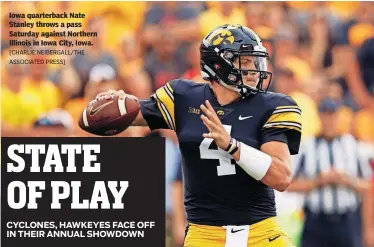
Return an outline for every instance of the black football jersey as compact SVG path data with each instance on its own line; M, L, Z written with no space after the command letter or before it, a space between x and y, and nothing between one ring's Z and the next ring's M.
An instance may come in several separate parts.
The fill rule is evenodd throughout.
M200 118L201 113L200 105L209 100L227 131L233 138L259 150L262 144L272 141L279 141L287 144L291 154L297 154L299 149L301 134L300 109L294 101L288 96L271 92L259 93L223 106L218 103L209 84L203 83L197 83L187 80L179 79L168 82L165 86L158 89L150 99L141 101L141 113L151 129L169 128L175 131L178 137L180 149L183 157L183 167L185 198L185 205L188 221L196 224L215 225L244 225L251 224L276 215L274 190L261 182L254 179L238 166L228 153L218 148L213 139L203 137L202 134L209 132Z

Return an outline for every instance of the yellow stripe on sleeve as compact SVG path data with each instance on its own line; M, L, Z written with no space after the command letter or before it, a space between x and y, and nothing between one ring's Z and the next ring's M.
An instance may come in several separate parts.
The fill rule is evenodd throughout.
M169 89L172 94L173 92L173 91L172 87L171 87L169 82L167 82L166 85L168 89Z
M160 111L165 121L169 127L169 129L172 129L172 125L171 127L169 120L168 122L168 118L159 101L157 101L157 104Z
M301 116L299 113L295 112L282 112L284 113L279 113L271 115L271 116L266 123L266 124L276 122L290 122L297 123L301 125Z
M170 128L171 125L171 129L175 130L175 126L174 107L174 101L166 91L165 87L161 87L156 91L156 95L157 99L159 102L158 106L161 112L163 112L163 115L165 122L167 122Z
M302 131L301 126L295 124L290 122L275 122L277 123L269 124L264 125L264 128L283 128L295 130L300 132Z
M300 110L301 109L297 106L280 106L276 107L276 110L283 109L296 109Z

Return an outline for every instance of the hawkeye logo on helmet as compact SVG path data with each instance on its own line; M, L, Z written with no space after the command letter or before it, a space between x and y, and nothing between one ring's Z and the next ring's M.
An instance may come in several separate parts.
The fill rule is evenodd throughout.
M233 44L235 39L230 30L224 29L220 29L215 31L209 36L212 37L207 39L209 40L207 41L212 42L213 45L218 45L222 43L225 44Z

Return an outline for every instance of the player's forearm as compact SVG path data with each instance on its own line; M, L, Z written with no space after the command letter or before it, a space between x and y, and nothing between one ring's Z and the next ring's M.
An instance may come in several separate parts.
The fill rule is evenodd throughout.
M233 154L233 158L237 161L237 164L243 168L249 175L265 184L270 187L279 191L285 191L289 185L291 181L291 171L288 165L280 159L276 157L270 155L266 153L241 144L239 147L238 151Z
M287 189L291 182L292 177L291 176L291 171L289 168L289 166L279 159L275 157L272 157L272 162L269 169L268 170L264 177L261 181L268 186L281 192L285 191Z
M140 110L136 118L132 124L130 125L135 126L148 126L148 125L141 112Z

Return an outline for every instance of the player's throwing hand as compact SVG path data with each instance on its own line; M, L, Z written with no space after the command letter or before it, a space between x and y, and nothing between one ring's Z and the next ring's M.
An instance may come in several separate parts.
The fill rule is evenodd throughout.
M230 136L225 129L217 115L215 111L208 100L205 101L206 106L202 105L200 107L202 111L203 111L205 115L201 114L201 118L204 124L208 129L210 133L203 133L203 137L208 138L212 138L215 142L218 147L224 150L227 148L230 143L231 136L230 138Z
M120 97L118 98L121 99L125 99L123 98L128 97L130 98L138 101L138 99L137 97L133 95L127 94L122 90L117 90L119 91L113 90L109 90L105 92L103 92L98 94L95 99L90 102L89 105L93 105L96 101L103 99L109 100L116 96Z

